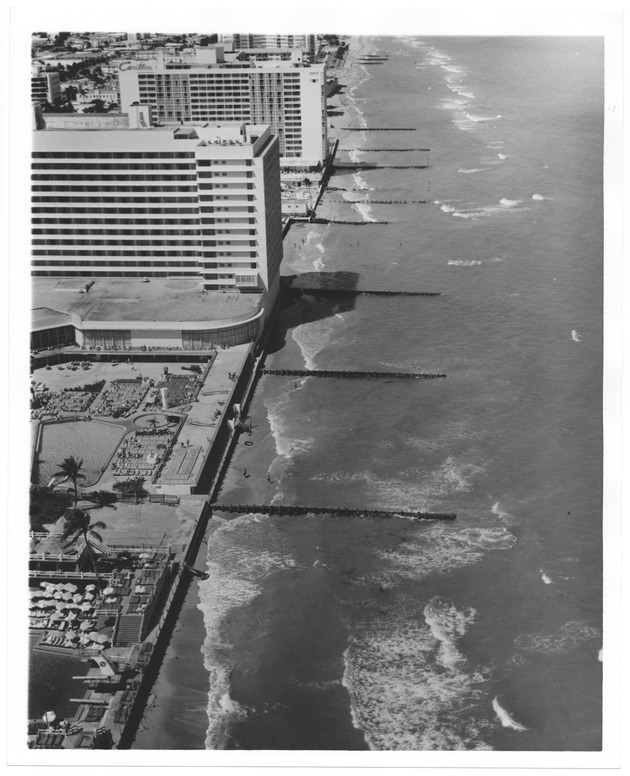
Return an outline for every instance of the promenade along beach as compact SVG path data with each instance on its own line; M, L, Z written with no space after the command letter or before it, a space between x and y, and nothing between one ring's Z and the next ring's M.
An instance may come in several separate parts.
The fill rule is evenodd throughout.
M292 280L267 356L267 368L433 372L448 375L442 380L354 380L263 376L250 407L253 434L241 436L219 502L417 510L457 513L455 522L316 516L215 515L197 563L210 573L189 596L135 746L143 748L450 750L597 750L601 747L602 240L603 42L595 38L361 38L352 39L339 94L330 100L332 134L340 139L335 171L316 215L363 225L295 223L285 238L283 274ZM442 292L436 297L318 296L321 287ZM365 54L381 55L379 63L359 64ZM374 166L361 169L342 167L359 161Z

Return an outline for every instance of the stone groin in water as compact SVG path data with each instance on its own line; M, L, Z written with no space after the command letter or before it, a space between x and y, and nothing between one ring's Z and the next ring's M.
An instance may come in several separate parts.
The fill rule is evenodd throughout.
M456 513L436 513L416 511L396 510L379 510L305 506L289 506L250 504L246 505L238 504L211 504L211 510L241 514L258 514L295 516L312 515L332 515L338 517L378 517L383 518L402 517L423 520L456 520Z

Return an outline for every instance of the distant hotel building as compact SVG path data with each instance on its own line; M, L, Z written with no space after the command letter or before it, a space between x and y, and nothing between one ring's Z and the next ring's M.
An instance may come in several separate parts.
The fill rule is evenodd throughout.
M37 277L62 278L187 278L202 281L203 289L275 293L279 283L279 269L282 257L281 211L278 141L267 126L235 123L218 126L183 126L176 128L73 130L38 130L33 133L32 192L32 274Z
M257 34L238 34L224 34L219 36L220 42L230 46L235 50L263 48L272 48L281 49L292 48L301 49L307 51L312 61L314 60L317 49L317 43L316 36L312 34L302 35L279 35Z
M37 102L42 103L47 102L52 105L59 103L61 99L60 81L58 72L43 72L31 75L31 96L32 102Z
M309 169L323 164L328 154L326 107L326 70L323 64L306 66L287 62L226 62L222 46L197 49L196 64L162 64L157 61L128 61L119 66L119 82L122 112L128 112L133 104L147 104L152 106L154 124L242 121L252 124L268 124L278 139L282 166L297 169Z

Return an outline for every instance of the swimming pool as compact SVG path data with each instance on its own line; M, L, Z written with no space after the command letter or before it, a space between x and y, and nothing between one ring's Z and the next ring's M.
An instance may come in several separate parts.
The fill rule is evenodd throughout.
M82 421L70 421L61 423L43 424L41 431L41 438L36 475L37 484L47 485L65 458L71 456L83 460L83 471L86 477L79 485L89 487L98 481L105 466L120 442L125 432L123 428L110 424L97 421L86 422Z

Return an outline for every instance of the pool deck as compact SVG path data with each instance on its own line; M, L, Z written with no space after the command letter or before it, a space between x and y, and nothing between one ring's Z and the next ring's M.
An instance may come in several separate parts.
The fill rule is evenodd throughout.
M170 408L167 413L185 418L166 463L152 476L146 478L145 487L149 492L184 496L193 493L203 473L223 414L231 411L230 398L236 383L229 375L240 375L251 346L245 344L219 350L195 399L191 404ZM144 378L151 379L157 384L164 376L165 365L172 374L192 374L181 368L192 364L141 363L137 364L125 360L115 365L110 362L93 362L89 370L50 369L42 368L33 371L32 380L36 383L44 383L53 393L104 380L107 386L112 380ZM148 412L163 412L159 407L147 408L143 402L131 417L114 419L110 416L91 415L93 420L107 422L120 427L125 436L138 428L134 423L134 418ZM120 478L114 475L111 461L124 437L110 451L101 476L90 486L98 489L109 490ZM91 413L85 412L65 416L79 419ZM37 424L33 423L33 444L35 444Z

